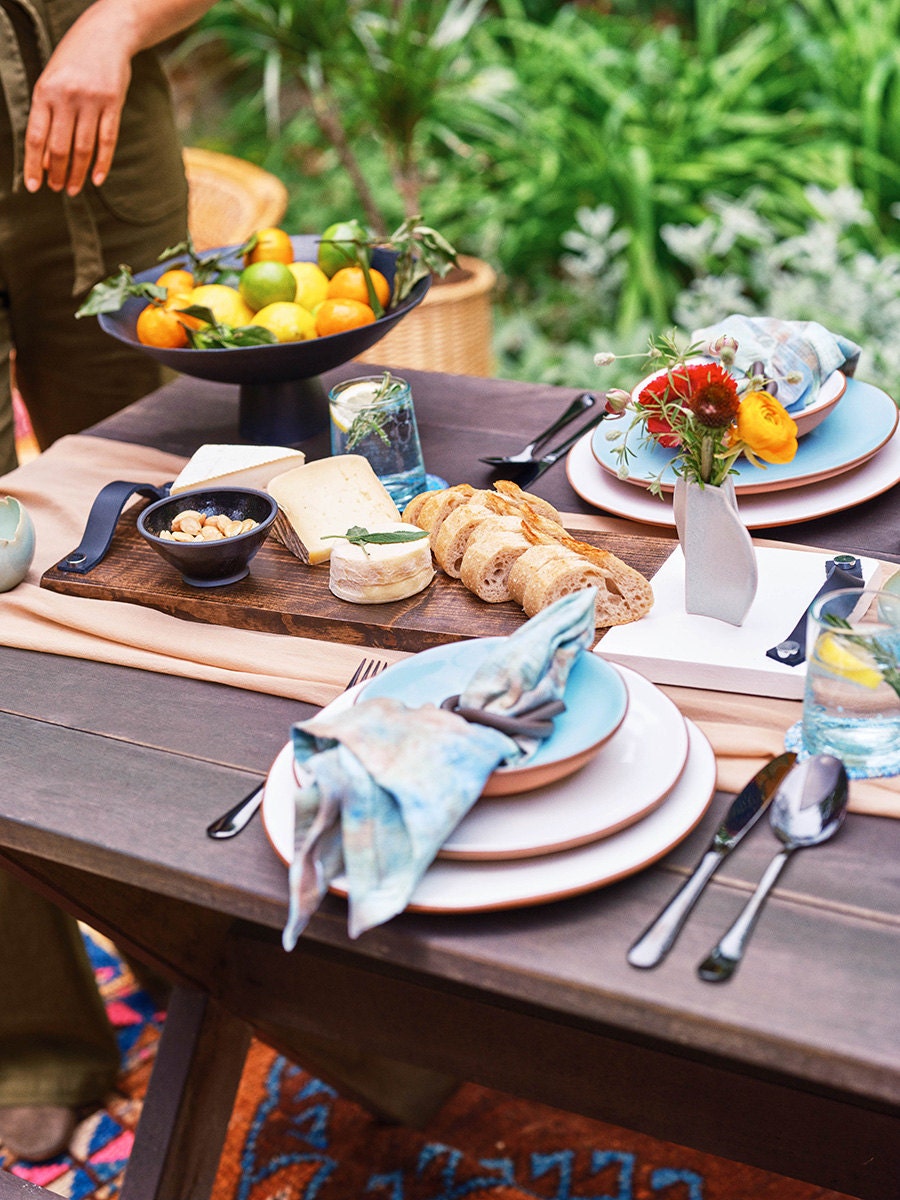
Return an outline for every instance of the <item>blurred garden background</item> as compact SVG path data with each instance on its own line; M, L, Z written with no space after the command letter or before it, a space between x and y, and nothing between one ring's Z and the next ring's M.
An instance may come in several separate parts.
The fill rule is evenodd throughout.
M198 28L166 52L185 143L244 157L282 178L291 198L283 225L291 233L320 233L331 221L357 216L372 228L389 232L413 211L450 238L460 252L486 259L499 272L494 311L496 374L510 378L598 388L634 382L635 364L594 367L594 352L645 350L649 337L676 327L686 332L734 312L817 320L863 345L859 376L900 394L900 0L608 0L607 4L533 0L219 0Z

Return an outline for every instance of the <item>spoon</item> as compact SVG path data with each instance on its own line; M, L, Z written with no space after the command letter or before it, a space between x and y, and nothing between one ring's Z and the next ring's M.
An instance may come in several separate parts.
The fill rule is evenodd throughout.
M532 464L537 448L578 416L596 403L597 397L591 393L584 393L575 398L562 415L521 450L514 454L482 457L479 461L492 466L511 466Z
M817 755L799 764L787 775L777 791L770 808L770 825L784 847L772 860L764 873L756 890L732 926L697 969L701 979L712 982L722 982L730 978L737 969L765 899L793 851L820 844L834 835L843 823L849 796L847 775L842 761L827 755Z

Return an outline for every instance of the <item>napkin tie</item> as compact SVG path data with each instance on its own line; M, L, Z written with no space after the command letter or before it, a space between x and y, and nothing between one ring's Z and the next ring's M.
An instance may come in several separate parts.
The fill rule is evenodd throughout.
M479 797L492 770L505 763L520 765L540 743L531 728L512 736L487 724L468 721L459 714L430 703L414 710L392 697L375 697L342 712L324 712L292 728L296 773L294 854L289 875L290 907L282 941L291 950L332 882L341 872L346 875L349 904L349 933L352 938L401 912L446 839ZM588 588L555 602L506 638L497 639L461 693L461 706L511 718L546 712L561 700L572 664L593 642L596 589ZM551 719L537 732L552 733Z
M839 555L825 564L826 579L810 602L792 631L780 642L765 652L767 657L791 667L797 666L804 662L806 657L806 630L809 610L816 600L829 593L844 588L862 589L864 585L862 565L859 559L849 555Z

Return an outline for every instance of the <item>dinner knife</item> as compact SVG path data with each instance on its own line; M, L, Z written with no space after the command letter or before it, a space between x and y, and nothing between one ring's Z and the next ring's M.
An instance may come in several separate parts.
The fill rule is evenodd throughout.
M781 781L795 765L796 754L788 752L773 759L756 774L735 798L702 858L692 874L660 914L629 949L627 959L632 966L649 969L659 964L667 954L706 884L725 857L732 851L768 808Z

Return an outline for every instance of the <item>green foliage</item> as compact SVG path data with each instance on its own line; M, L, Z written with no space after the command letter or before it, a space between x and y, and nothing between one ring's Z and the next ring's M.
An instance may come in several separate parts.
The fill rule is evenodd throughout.
M754 275L767 260L760 247L733 237L725 253L708 246L706 263L674 249L665 229L706 230L712 213L758 223L776 245L802 236L818 219L813 196L856 188L871 219L841 229L842 279L893 255L899 243L891 208L900 203L900 0L670 0L609 0L605 5L541 0L334 0L219 0L202 22L203 38L225 48L236 69L223 80L229 119L188 138L255 160L285 179L292 197L285 225L308 233L355 214L385 232L420 211L462 251L484 256L501 269L497 313L500 372L579 385L591 381L589 346L606 341L622 349L644 345L649 331L666 328L706 290L722 304L732 297L757 305L772 296Z

